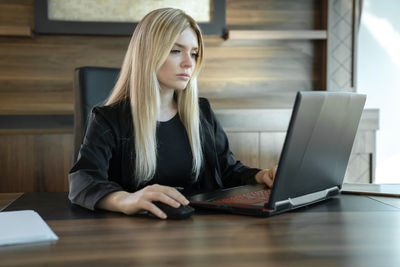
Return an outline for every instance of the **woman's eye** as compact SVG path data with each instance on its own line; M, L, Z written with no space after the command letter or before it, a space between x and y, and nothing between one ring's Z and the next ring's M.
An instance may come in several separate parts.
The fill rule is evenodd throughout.
M193 58L198 58L199 56L199 54L197 53L193 53L191 54Z
M172 52L170 53L175 54L180 53L180 50L174 49L170 51Z

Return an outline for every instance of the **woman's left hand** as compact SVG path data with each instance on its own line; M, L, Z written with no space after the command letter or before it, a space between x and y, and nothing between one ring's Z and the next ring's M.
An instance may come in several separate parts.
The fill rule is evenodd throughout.
M264 183L270 188L274 187L273 186L274 181L276 173L277 167L277 166L272 167L274 168L269 169L265 169L260 171L256 174L255 178L258 183Z

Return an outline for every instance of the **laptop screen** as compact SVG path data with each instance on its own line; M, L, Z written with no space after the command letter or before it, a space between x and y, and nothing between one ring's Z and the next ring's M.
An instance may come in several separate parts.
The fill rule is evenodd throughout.
M365 102L367 96L359 94L343 92L310 91L306 92L298 92L281 155L274 185L274 189L270 197L269 208L273 208L275 202L308 194L337 186L341 187Z

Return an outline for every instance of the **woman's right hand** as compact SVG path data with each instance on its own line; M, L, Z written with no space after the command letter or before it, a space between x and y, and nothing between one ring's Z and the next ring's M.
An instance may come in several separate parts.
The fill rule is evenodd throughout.
M133 193L122 191L114 192L108 195L98 202L97 208L113 211L118 211L128 215L134 214L141 210L145 210L150 212L156 216L163 219L167 218L166 214L153 204L154 201L160 201L173 207L177 208L181 205L186 205L190 203L178 190L172 187L155 184L153 184Z

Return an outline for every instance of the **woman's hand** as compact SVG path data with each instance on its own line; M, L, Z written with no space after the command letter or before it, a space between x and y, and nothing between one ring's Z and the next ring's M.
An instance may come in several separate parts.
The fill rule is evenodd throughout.
M171 206L177 208L181 205L186 205L190 203L179 191L172 187L153 184L133 193L129 193L124 191L120 191L109 194L98 203L97 207L100 208L113 211L118 211L129 215L134 214L141 210L146 210L158 217L164 219L168 216L151 202L159 201Z
M269 169L265 169L260 171L256 174L255 178L258 183L264 183L270 188L272 188L276 173L277 167L277 166L272 167L274 168Z

